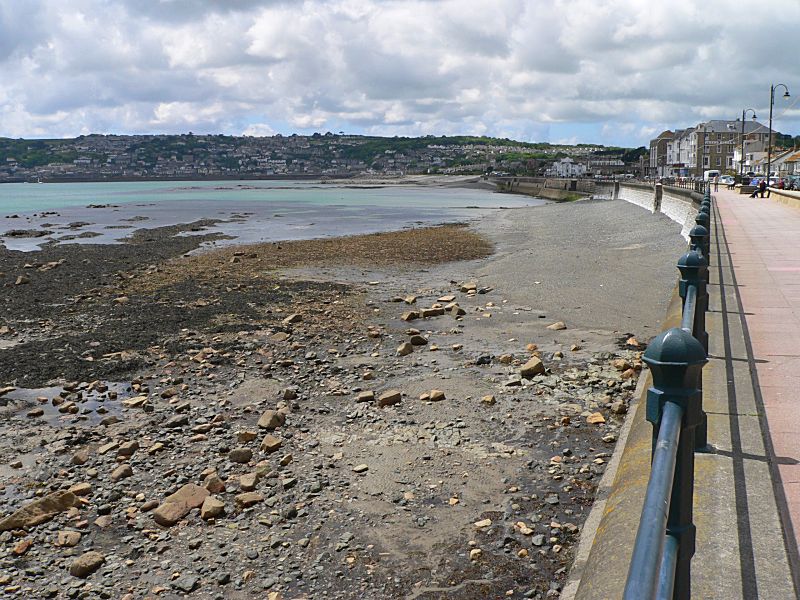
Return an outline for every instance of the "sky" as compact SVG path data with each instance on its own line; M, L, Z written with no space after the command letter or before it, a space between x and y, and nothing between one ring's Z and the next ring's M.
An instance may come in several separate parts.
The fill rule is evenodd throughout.
M767 123L771 84L785 83L794 96L785 100L782 87L775 98L774 129L800 135L800 72L798 68L800 8L799 0L765 0L744 10L725 0L0 0L0 137L69 137L93 133L221 133L235 135L307 134L326 131L376 135L484 135L536 142L641 146L666 129L691 126L708 119L736 119L745 108L755 108L762 123Z

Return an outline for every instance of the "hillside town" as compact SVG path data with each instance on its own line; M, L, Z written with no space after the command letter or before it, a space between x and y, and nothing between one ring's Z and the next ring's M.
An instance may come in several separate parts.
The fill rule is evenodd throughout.
M92 180L343 177L366 175L398 176L416 174L496 174L565 176L601 175L641 171L645 149L610 148L597 145L557 145L545 143L527 143L495 138L456 136L395 137L390 138L328 133L322 134L261 137L213 135L88 135L72 139L32 140L0 138L0 182Z

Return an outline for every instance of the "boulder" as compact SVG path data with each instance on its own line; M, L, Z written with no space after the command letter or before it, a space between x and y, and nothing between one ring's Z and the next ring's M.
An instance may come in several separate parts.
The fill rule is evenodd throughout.
M269 430L273 430L284 424L286 418L284 414L275 410L267 410L262 415L257 423L259 427Z
M208 496L204 500L200 510L200 515L203 520L207 520L218 517L223 515L225 511L225 507L224 502L213 496Z
M90 551L76 558L71 565L69 570L70 574L76 577L84 578L87 577L93 573L105 562L105 558L101 553L94 551Z
M533 357L521 367L520 372L521 376L527 379L533 378L534 376L545 373L545 368L543 362L537 357Z
M165 526L172 526L189 513L194 508L200 507L204 501L210 494L209 490L195 484L186 484L173 494L165 498L164 502L153 511L154 520L159 524Z
M379 407L391 406L399 403L402 399L402 395L400 391L396 390L388 390L379 396L377 402Z
M9 516L0 520L0 532L5 531L32 527L48 521L58 514L80 503L75 494L69 491L58 491L38 499L19 509Z

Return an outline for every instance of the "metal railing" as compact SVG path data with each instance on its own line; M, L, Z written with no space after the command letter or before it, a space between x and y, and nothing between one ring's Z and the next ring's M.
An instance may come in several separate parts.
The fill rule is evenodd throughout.
M690 233L690 251L680 258L677 265L681 275L679 289L683 302L681 327L664 331L651 342L642 358L651 370L652 384L647 393L646 418L653 425L651 471L624 592L624 600L688 600L691 595L691 560L695 550L695 528L693 521L694 453L706 447L706 419L702 407L702 370L707 361L708 335L705 329L705 314L708 308L707 290L711 199L710 191L707 187L693 228Z

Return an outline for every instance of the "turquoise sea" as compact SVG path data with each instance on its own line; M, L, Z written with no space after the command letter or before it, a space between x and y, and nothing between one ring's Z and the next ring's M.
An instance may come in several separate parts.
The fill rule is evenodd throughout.
M544 200L522 196L495 193L490 190L434 185L361 185L350 182L325 183L304 181L216 181L148 182L0 184L0 242L10 249L32 250L44 243L111 243L119 241L136 229L194 222L200 219L215 219L218 223L202 232L217 231L235 238L215 244L314 238L394 230L410 227L476 219L493 210L545 204Z

